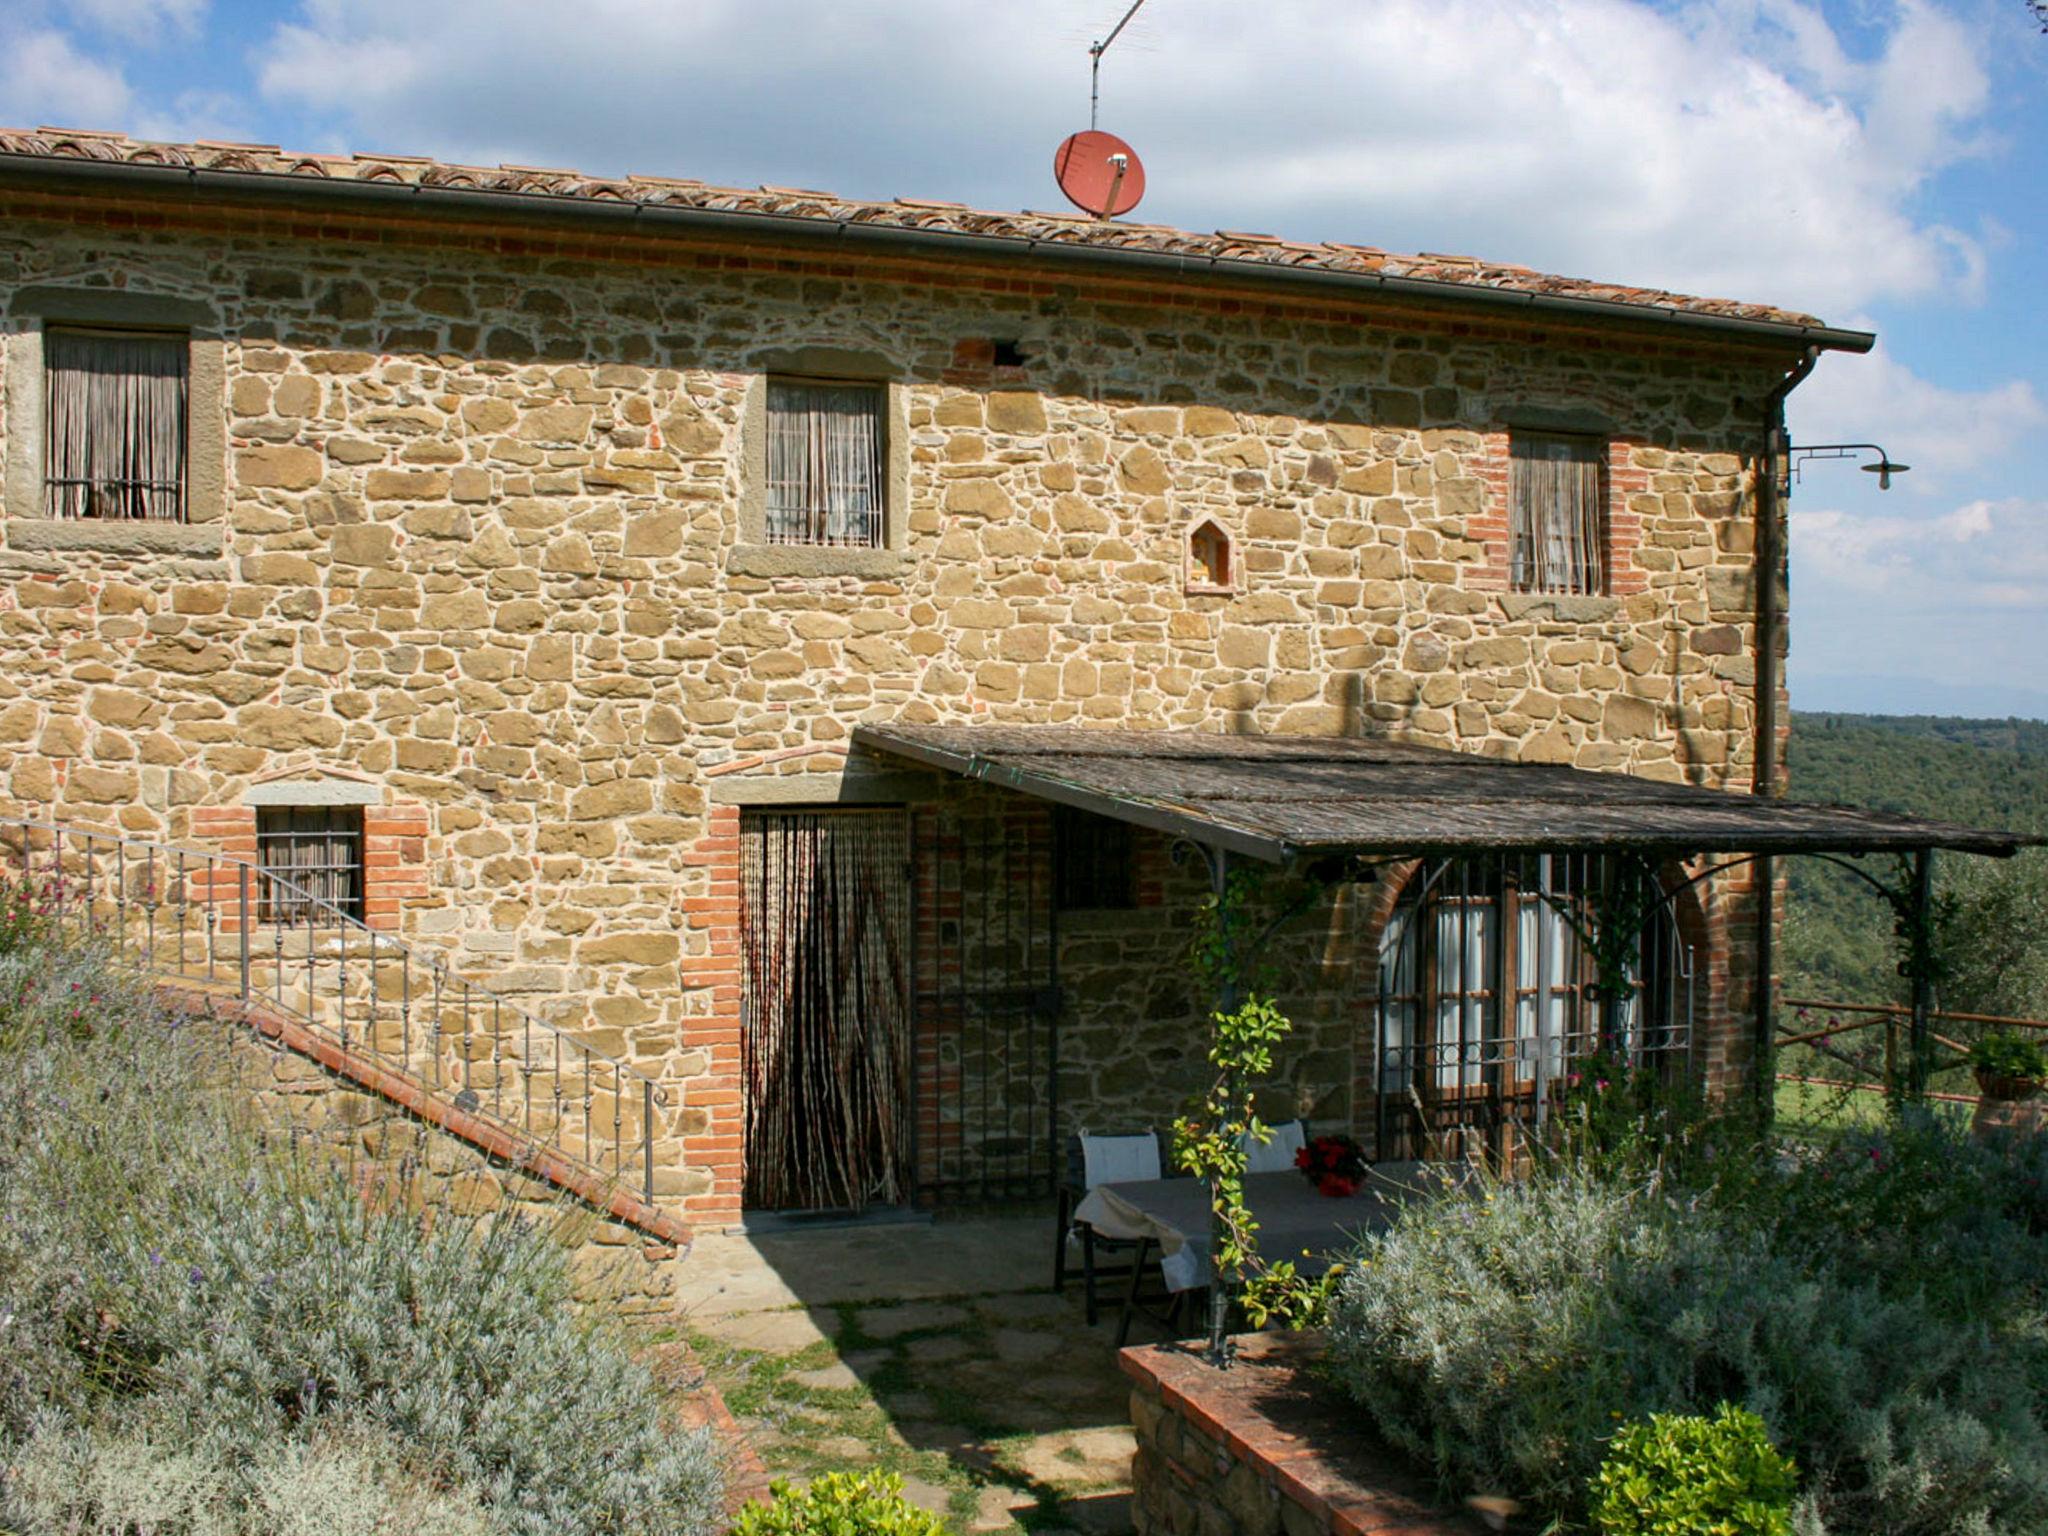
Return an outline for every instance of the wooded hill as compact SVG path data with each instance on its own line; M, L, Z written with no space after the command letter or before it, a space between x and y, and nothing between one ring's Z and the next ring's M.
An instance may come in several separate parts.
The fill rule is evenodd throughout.
M1984 826L2048 834L2048 721L1795 712L1789 754L1792 799L1892 809ZM2015 960L2001 953L1995 978L1959 975L1943 1005L1975 1011L2041 1014L2048 1006L2048 935L2041 920L2048 901L2048 850L2034 850L2007 864L1960 855L1943 855L1937 864L1943 887L1959 906L1947 927L1967 969L1994 939L2005 949L2043 952ZM1781 970L1787 995L1854 1001L1901 1001L1890 911L1854 877L1813 858L1788 859L1791 886ZM1878 879L1896 879L1891 860L1873 857L1864 864Z

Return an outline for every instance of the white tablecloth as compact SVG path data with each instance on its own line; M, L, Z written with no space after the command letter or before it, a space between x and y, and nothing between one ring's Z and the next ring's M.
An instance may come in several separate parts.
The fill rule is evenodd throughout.
M1399 1201L1434 1180L1456 1176L1447 1167L1411 1162L1375 1164L1360 1191L1349 1197L1325 1197L1297 1170L1247 1175L1244 1181L1246 1203L1258 1225L1259 1252L1268 1260L1292 1259L1303 1273L1317 1273L1350 1247L1359 1234L1387 1226ZM1074 1218L1110 1238L1150 1239L1159 1245L1168 1289L1180 1291L1206 1286L1209 1280L1210 1208L1207 1184L1192 1177L1099 1185L1076 1207Z

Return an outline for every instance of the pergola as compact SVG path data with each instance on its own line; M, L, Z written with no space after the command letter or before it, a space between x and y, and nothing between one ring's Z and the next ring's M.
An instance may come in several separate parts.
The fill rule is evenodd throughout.
M1152 829L1199 849L1220 894L1233 857L1281 866L1335 859L1366 861L1487 854L1629 854L1657 862L1718 858L1709 873L1751 860L1796 854L1843 858L1874 853L1908 855L1915 864L1909 901L1916 931L1924 936L1930 919L1932 854L1939 849L2003 858L2043 839L1872 809L1784 801L1625 774L1525 763L1390 740L1024 725L897 725L860 725L854 734L855 748ZM1914 987L1914 1062L1923 1063L1932 1001L1923 967ZM1758 987L1756 1024L1760 1066L1771 1041L1769 987ZM1760 924L1759 973L1770 974L1768 904Z

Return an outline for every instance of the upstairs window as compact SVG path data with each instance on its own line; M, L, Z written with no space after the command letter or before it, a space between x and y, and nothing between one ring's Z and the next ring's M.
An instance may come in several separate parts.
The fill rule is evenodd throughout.
M1054 808L1054 891L1057 908L1064 911L1091 910L1133 910L1137 905L1133 828L1129 823L1066 807Z
M46 515L71 519L185 521L190 341L181 335L51 328L44 335L46 426L44 485Z
M882 384L832 383L770 378L767 399L767 470L765 536L769 544L883 548L886 544L884 412L887 388Z
M337 912L361 922L363 915L364 862L363 812L361 806L257 808L258 856L264 874L258 920L280 924L331 925Z
M1510 440L1510 578L1516 591L1568 594L1601 594L1607 585L1603 476L1604 444L1593 438L1517 432Z

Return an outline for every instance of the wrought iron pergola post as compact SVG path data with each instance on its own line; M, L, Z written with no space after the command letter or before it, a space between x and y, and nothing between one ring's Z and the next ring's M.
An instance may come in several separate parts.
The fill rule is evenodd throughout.
M1915 853L1910 901L1907 962L1911 984L1911 1016L1909 1038L1908 1083L1909 1097L1917 1101L1925 1098L1931 1073L1930 1047L1935 965L1934 951L1933 882L1934 851L1923 847Z
M1227 1337L1232 1288L1223 1270L1222 1254L1229 1235L1222 1211L1221 1174L1212 1173L1210 1185L1210 1275L1208 1337L1205 1358L1209 1365L1225 1368L1234 1356ZM1205 846L1223 949L1217 1011L1225 1017L1235 1014L1243 999L1233 933L1232 915L1225 907L1229 899L1229 853L1223 848ZM1234 1103L1242 1090L1234 1067L1223 1097Z

